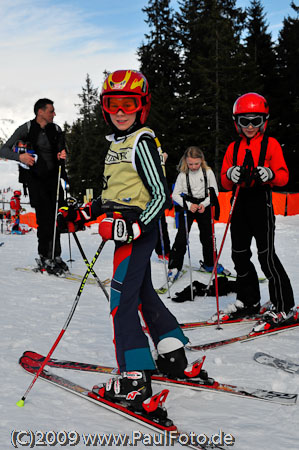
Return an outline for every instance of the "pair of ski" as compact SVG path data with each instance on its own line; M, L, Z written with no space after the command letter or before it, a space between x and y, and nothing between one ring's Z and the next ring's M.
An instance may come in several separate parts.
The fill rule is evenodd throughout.
M210 319L210 320L203 321L191 322L180 323L181 330L182 329L187 330L199 328L201 327L216 326L218 325L218 322ZM247 323L253 323L257 322L260 318L262 316L258 315L254 317L241 318L237 319L233 319L222 321L220 319L219 324L222 325L229 325Z
M119 404L110 402L98 396L86 388L67 379L50 372L48 369L44 368L39 377L43 380L92 402L137 423L138 423L158 433L162 434L167 441L167 445L171 445L175 442L183 443L184 446L195 449L209 449L216 448L224 450L231 447L224 445L218 445L213 439L203 444L194 439L194 433L187 433L179 429L167 415L164 404L170 390L165 389L150 398L145 407L144 412L137 412ZM194 379L189 381L170 379L158 374L152 376L152 381L169 386L174 386L196 390L204 390L214 392L223 392L246 398L263 400L278 403L284 405L294 405L297 400L297 394L293 394L283 393L261 389L249 389L221 383L207 377L203 384L198 380ZM110 374L118 374L118 369L106 366L69 361L50 358L47 362L47 366L60 369L70 369L82 371ZM35 375L45 360L44 356L31 351L25 351L19 361L20 365L29 373ZM201 367L206 357L202 357L197 363L197 367ZM191 438L186 442L186 436Z
M255 316L238 318L236 319L220 320L219 323L221 325L227 325L244 323L253 322L257 322L267 310L271 309L272 305L273 304L269 301L268 301L261 306L259 313ZM218 325L218 321L216 320L209 319L209 320L202 321L192 322L181 323L180 326L181 328L186 330L188 329L192 329L200 327L204 327L209 326Z
M266 336L274 335L279 333L296 329L299 325L299 317L293 323L289 323L283 326L279 326L271 329L258 332L251 331L243 335L230 338L219 341L214 341L209 343L203 344L187 345L186 348L192 351L204 351L217 348L219 347L237 342L241 342L241 343L250 341L261 337ZM240 320L239 323L248 321L250 322L253 319L243 319L243 321ZM188 324L181 324L181 328L188 328ZM238 323L236 319L235 321L224 322L222 323Z
M59 278L66 279L72 281L82 282L83 275L78 274L69 272L71 273L64 273L63 276L59 276ZM14 269L18 271L29 272L39 273L43 274L42 270L41 272L37 267L32 268L30 267L17 267ZM92 278L88 278L86 281L87 284L95 284L96 286L97 282L96 279ZM104 280L101 280L101 283L105 286L111 285L110 284L110 279L108 278Z
M236 280L236 275L235 275L228 271L229 270L224 269L224 271L219 274L216 275L219 276L224 276L230 279L232 279ZM192 269L193 271L207 274L211 275L211 272L206 271L202 266L200 267L192 267ZM259 283L263 283L268 280L264 277L258 277ZM187 267L189 266L184 266Z
M167 412L164 406L169 390L165 389L143 402L143 407L141 411L134 410L117 403L113 403L102 398L88 389L69 380L55 374L44 368L38 377L43 380L92 402L110 411L118 414L132 421L142 425L162 435L166 446L172 446L176 442L193 449L211 449L216 448L224 450L230 448L225 445L218 445L213 438L203 443L200 434L198 440L196 435L178 429L171 419L167 418ZM49 359L47 365L52 367L111 374L117 374L118 370L114 368L54 359ZM23 354L19 361L20 365L28 372L35 376L46 358L34 352L28 351ZM204 356L197 364L197 369L199 370L205 358ZM290 398L289 402L283 404L293 404L297 399Z
M165 282L162 286L156 289L157 294L164 294L168 291L168 287L171 288L175 282L182 278L189 270L189 266L184 266L184 269L181 270L181 272L180 276L176 279L172 281ZM196 268L192 267L193 272L194 271L199 272L211 275L211 272L204 271L204 269L200 268ZM223 276L232 279L236 280L236 276L231 274L228 275L227 272L222 274L218 274L219 277ZM259 280L260 284L268 280L264 277L260 277Z
M198 391L219 392L230 394L236 396L273 402L285 405L292 405L296 403L297 398L297 394L291 394L283 393L256 388L247 388L218 382L213 379L208 377L204 380L200 378L190 378L190 380L170 379L161 374L153 374L152 381L159 384L190 389ZM117 368L94 364L50 358L46 365L54 368L75 370L79 371L101 373L115 375L119 373ZM42 355L32 351L25 351L19 361L20 365L27 371L35 374L43 363L46 358ZM206 357L204 356L193 363L193 366L198 365L201 367ZM45 375L49 377L49 372L44 370L41 376Z

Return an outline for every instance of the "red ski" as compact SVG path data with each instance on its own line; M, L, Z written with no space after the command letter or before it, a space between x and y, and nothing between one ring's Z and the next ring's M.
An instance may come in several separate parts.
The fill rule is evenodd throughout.
M218 382L207 376L206 380L197 378L183 379L170 379L162 375L152 375L152 381L161 384L178 387L201 391L221 392L251 399L255 399L274 402L286 405L294 405L297 400L297 394L282 393L274 391L270 391L258 388L250 388L231 385ZM111 367L93 364L84 363L73 361L69 361L50 358L46 365L60 369L66 369L111 374L118 374L118 369ZM19 362L27 370L36 372L44 361L45 357L37 353L30 351L25 351ZM206 356L203 356L199 361L192 366L199 370Z
M192 351L204 351L216 348L237 342L246 342L258 338L265 336L268 336L291 330L299 326L299 321L282 327L278 327L273 329L256 332L251 331L247 334L240 336L230 338L220 341L212 342L204 344L192 345L187 345L186 348Z

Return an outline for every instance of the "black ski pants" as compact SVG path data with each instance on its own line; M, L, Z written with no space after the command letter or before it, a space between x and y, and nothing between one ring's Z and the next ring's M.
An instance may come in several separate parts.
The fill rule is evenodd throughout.
M203 213L193 213L187 210L187 222L188 234L190 230L194 220L196 220L198 226L200 241L202 246L203 258L204 263L208 266L214 266L213 251L213 244L211 220L211 210L208 206ZM176 268L180 271L182 269L187 242L186 235L186 227L185 225L184 210L179 213L179 222L177 234L172 248L170 253L169 262L169 269Z
M260 291L258 277L255 267L251 260L252 253L251 250L252 239L255 238L257 249L259 262L262 270L269 282L269 290L270 300L278 311L283 311L288 312L294 305L294 299L292 287L288 276L276 253L274 244L275 228L275 219L272 202L272 193L268 186L263 186L255 188L241 188L238 195L232 217L231 222L232 257L237 275L237 299L241 300L246 306L250 306L260 302Z
M38 254L51 259L53 247L54 226L56 219L55 215L56 207L57 187L58 177L52 176L46 179L36 178L32 179L28 184L31 206L35 208L37 225L38 250ZM56 227L56 234L54 256L60 256L61 252L60 237L60 233ZM59 206L62 206L63 202L63 190L60 185L59 194Z

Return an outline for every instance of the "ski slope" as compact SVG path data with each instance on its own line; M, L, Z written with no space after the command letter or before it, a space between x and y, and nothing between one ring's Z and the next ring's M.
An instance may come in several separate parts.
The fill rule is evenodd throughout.
M22 409L15 404L22 397L33 378L18 366L18 359L25 350L32 350L46 355L49 351L65 323L79 287L79 283L42 274L16 271L15 267L33 266L37 245L36 235L34 230L24 236L0 234L0 256L1 328L1 394L0 449L7 450L12 448L11 437L13 431L32 430L35 434L39 431L70 432L68 446L56 444L55 448L72 448L81 450L89 447L83 437L93 434L115 433L126 434L131 438L133 433L140 432L141 438L135 442L135 448L148 448L150 441L145 439L150 433L147 429L39 380L35 383ZM220 430L235 437L235 443L231 448L239 450L261 449L266 450L298 450L299 405L288 406L234 397L228 394L214 392L198 392L171 387L167 402L169 415L179 427L190 432L211 436ZM206 352L205 367L211 376L220 382L292 393L299 393L299 377L253 362L254 352L261 351L298 362L299 328L270 337L266 337L242 344L238 343ZM97 285L86 285L71 323L54 353L53 357L110 365L115 365L108 301ZM299 216L287 217L277 216L276 249L291 279L297 304L299 304ZM174 303L166 294L160 297L181 322L208 319L216 310L215 297L196 297L194 302ZM214 327L185 331L192 343L203 343L245 333L251 329L251 324L225 326L221 331ZM77 234L89 261L93 257L101 241L95 226ZM94 268L101 280L111 276L112 266L113 243L108 241ZM107 380L107 375L55 370L88 388ZM202 256L197 229L194 225L190 233L192 265L197 265ZM153 283L156 288L163 284L165 275L163 265L153 253L152 260ZM71 236L72 271L83 274L86 268L74 241ZM220 260L225 267L233 271L233 265L230 256L230 238L229 233ZM190 284L188 273L172 287L172 295ZM68 235L62 235L63 259L69 260ZM226 225L217 223L216 230L218 249ZM220 308L235 300L235 293L220 298ZM207 283L210 276L195 272L192 279ZM267 282L261 286L262 302L268 301ZM169 222L169 234L173 242L176 231ZM188 353L189 361L198 357L201 353ZM262 276L254 249L253 260ZM71 445L71 439L77 435L77 441ZM115 443L110 448L125 447ZM172 448L182 448L178 443Z

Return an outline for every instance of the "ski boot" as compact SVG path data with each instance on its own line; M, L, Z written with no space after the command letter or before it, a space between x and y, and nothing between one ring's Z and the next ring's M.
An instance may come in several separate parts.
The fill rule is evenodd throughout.
M202 369L203 364L205 359L205 356L197 360L190 364L188 364L185 354L184 348L183 347L168 353L158 356L156 363L159 373L171 379L176 379L193 382L200 384L210 385L214 384L214 379L209 378L207 371Z
M57 265L54 261L41 255L40 254L40 258L36 258L37 267L37 271L44 272L46 272L51 275L59 276L63 276L64 272L62 268Z
M55 266L59 267L60 268L61 268L64 273L70 273L68 265L62 260L61 256L56 256L54 260L55 260Z
M217 274L220 275L224 275L228 276L232 273L230 271L224 268L221 264L217 264ZM206 272L212 273L214 266L210 266L206 265L203 261L199 261L200 265L200 270Z
M44 262L46 258L41 255L39 255L39 258L35 258L35 259L37 266L37 267L33 269L36 272L42 272L42 273L46 271L45 265Z
M224 310L219 311L219 315L219 319L224 322L225 321L237 319L254 318L259 315L260 311L260 304L259 302L254 305L245 306L241 300L236 300L236 302L228 305ZM218 315L215 314L211 317L211 321L217 321Z
M144 401L152 396L151 379L151 371L142 370L137 372L137 371L122 372L120 377L116 378L111 378L106 384L98 386L97 385L93 387L92 392L101 397L113 403L121 403L130 409L137 411L142 411L142 404Z
M272 310L266 311L261 319L253 328L252 332L259 332L266 331L277 328L286 326L291 325L297 322L299 318L299 312L298 308L294 309L290 309L287 313L283 311L277 313L274 308Z
M168 262L169 262L169 253L166 253L164 257L162 256L164 255L160 254L157 255L159 260L164 261L164 259Z
M183 274L182 271L181 271L176 268L174 268L169 270L167 275L168 279L168 281L172 283L181 278Z
M88 395L95 399L108 401L109 403L118 404L132 412L138 417L143 416L147 422L152 421L155 425L159 424L170 431L177 430L172 421L167 415L167 411L164 405L169 392L167 388L156 394L152 395L151 384L151 375L150 371L132 371L130 372L123 372L119 378L110 379L106 385L94 386L92 390Z
M161 374L166 375L167 377L176 379L179 378L185 378L184 371L188 364L188 362L185 353L184 347L182 347L166 353L159 353L157 358L156 363L158 370ZM158 352L159 350L159 346L160 342L158 345Z

